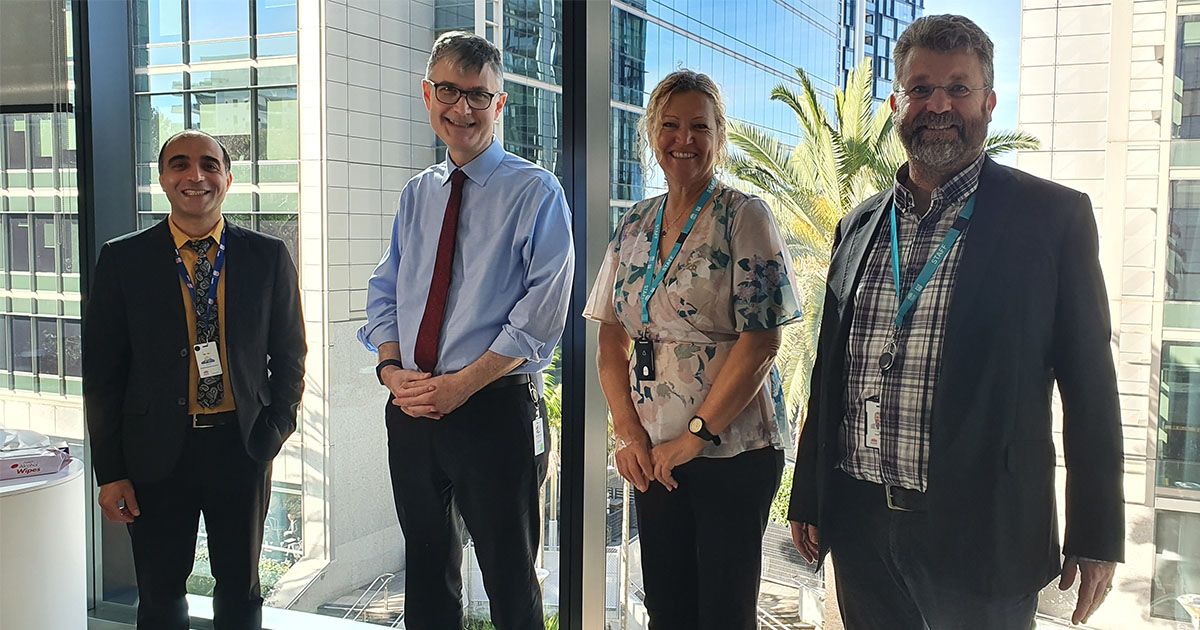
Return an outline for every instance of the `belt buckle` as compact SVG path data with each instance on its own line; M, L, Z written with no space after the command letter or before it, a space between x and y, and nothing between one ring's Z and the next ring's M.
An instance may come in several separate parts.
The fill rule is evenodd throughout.
M902 488L901 486L890 484L885 484L885 495L887 506L890 510L905 512L912 512L913 510L899 506L894 502L892 492L895 489Z
M192 429L209 429L214 427L216 425L210 424L197 424L199 417L204 414L190 414L192 421Z

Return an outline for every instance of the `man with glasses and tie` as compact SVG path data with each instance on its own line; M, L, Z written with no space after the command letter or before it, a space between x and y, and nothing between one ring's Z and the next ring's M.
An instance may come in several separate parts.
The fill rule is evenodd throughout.
M993 107L993 43L976 24L961 16L937 15L917 19L896 41L893 120L908 157L890 186L843 217L836 230L808 411L800 439L789 514L796 546L811 562L831 552L841 614L847 629L1031 629L1041 589L1058 576L1063 590L1080 581L1073 622L1085 622L1105 598L1123 554L1122 440L1107 298L1099 261L1095 218L1087 195L992 162L983 149ZM1060 553L1051 399L1056 383L1063 407L1061 443L1066 469L1066 517Z
M200 515L204 516L213 590L213 626L218 630L256 630L262 627L258 564L270 492L271 462L295 427L302 391L306 350L296 269L283 241L225 222L220 208L232 181L230 156L220 141L198 130L186 130L166 140L158 156L159 183L171 205L170 216L149 228L104 244L87 294L83 328L83 396L100 507L107 520L126 524L131 538L139 597L137 626L146 630L185 630L190 628L185 583L192 570Z
M421 86L432 129L447 147L447 158L410 179L401 194L389 245L368 284L367 320L358 338L378 355L377 378L389 392L385 413L393 495L405 542L405 626L411 630L450 630L462 627L461 581L464 535L456 515L461 515L475 547L490 602L492 621L498 630L543 629L542 598L533 563L540 546L540 486L545 477L549 436L541 373L549 364L565 323L573 266L569 213L563 189L553 174L505 150L492 133L506 103L501 53L488 39L462 32L448 32L435 41Z

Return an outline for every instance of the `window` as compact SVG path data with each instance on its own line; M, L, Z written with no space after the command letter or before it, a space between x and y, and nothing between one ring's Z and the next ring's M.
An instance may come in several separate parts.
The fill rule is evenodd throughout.
M1180 595L1200 593L1200 513L1188 513L1158 510L1155 514L1155 551L1154 574L1151 589L1151 616L1183 622L1192 621L1193 617L1183 607L1177 599Z
M1160 487L1200 492L1200 344L1172 343L1164 343L1162 365L1158 434L1157 438L1158 452L1157 481Z
M1164 326L1179 328L1200 326L1200 181L1173 181L1171 185L1171 205L1167 238L1166 277L1166 290L1164 310Z

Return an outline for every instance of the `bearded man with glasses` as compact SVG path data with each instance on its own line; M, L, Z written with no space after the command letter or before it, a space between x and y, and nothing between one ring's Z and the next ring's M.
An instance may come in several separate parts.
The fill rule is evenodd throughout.
M388 393L385 413L393 497L405 541L405 626L410 630L451 630L463 628L461 573L464 535L458 514L473 538L491 608L491 619L498 630L540 630L543 626L542 597L533 562L540 545L539 489L546 476L549 435L541 372L548 366L564 327L573 268L569 211L562 187L553 174L505 150L492 133L506 102L500 51L489 41L472 34L452 31L435 40L421 87L433 130L446 146L446 159L414 176L403 188L388 247L368 284L367 323L359 330L359 341L378 354L377 377Z
M994 106L992 42L978 26L962 16L936 15L915 20L894 45L896 85L888 104L909 160L896 173L894 185L861 204L838 223L808 408L799 444L789 514L796 546L811 562L831 552L842 618L847 629L1031 629L1040 590L1057 576L1064 590L1081 577L1073 623L1085 622L1110 590L1116 563L1123 560L1124 529L1120 413L1110 339L1109 307L1098 257L1097 229L1089 198L1081 193L992 162L983 149ZM1063 405L1061 445L1066 467L1066 520L1060 553L1051 398L1056 383Z

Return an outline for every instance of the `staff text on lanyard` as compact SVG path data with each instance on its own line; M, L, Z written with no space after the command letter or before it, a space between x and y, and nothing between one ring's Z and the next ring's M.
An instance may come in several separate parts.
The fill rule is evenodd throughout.
M976 196L972 194L960 212L954 223L930 257L911 287L901 300L901 279L896 205L894 198L891 205L889 219L893 278L897 299L901 301L894 319L894 328L892 336L885 346L879 358L879 367L882 372L886 372L894 365L898 351L897 337L908 315L916 304L927 285L969 223L974 210Z

